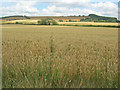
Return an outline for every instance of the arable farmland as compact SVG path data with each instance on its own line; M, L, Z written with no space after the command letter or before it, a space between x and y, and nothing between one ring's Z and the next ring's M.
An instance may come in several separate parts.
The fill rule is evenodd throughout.
M57 21L58 24L61 25L87 25L98 26L96 25L101 26L109 26L107 27L112 26L119 26L119 23L103 22L61 22ZM3 24L7 24L7 23L11 24L15 24L16 22L24 24L38 24L38 21L40 20L13 20L11 21L7 21L3 22Z
M117 88L118 86L118 28L95 27L90 27L56 26L52 26L32 25L3 25L2 28L2 53L3 57L2 70L3 68L2 77L2 82L3 88Z
M59 22L58 24L73 25L98 25L111 26L118 26L118 23L110 23L106 22L108 23L104 22Z

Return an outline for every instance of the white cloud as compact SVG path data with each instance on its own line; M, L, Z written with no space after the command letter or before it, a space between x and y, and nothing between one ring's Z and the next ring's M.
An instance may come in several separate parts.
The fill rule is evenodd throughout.
M20 1L16 3L16 5L9 7L10 6L4 7L2 7L2 13L3 17L5 15L36 15L40 14L40 11L36 8L33 6L38 2L36 1L28 1L30 2L26 1Z
M119 2L119 0L67 0L69 2L73 1L76 2L80 2L84 1L87 2L85 1L98 2L108 2L106 1L115 2ZM61 0L35 0L34 1L45 2L61 2ZM19 0L7 0L2 0L2 2L19 2ZM32 1L34 0L20 0L21 1ZM66 1L66 0L62 0L65 1Z
M58 16L63 15L87 15L92 13L100 15L112 16L116 16L117 18L118 14L118 9L117 5L109 1L115 1L114 2L116 1L117 3L117 0L98 0L100 1L96 0L33 0L35 1L31 0L20 0L22 1L16 0L3 0L3 2L16 2L16 5L12 6L2 7L0 9L2 8L2 15L30 15L28 16L33 15L60 15ZM50 5L48 6L47 7L42 9L41 11L36 8L35 5L37 3L40 2L53 2L48 4ZM109 2L100 2L102 1L107 1ZM90 3L92 2L99 2L97 3Z
M100 12L102 15L115 16L117 17L118 13L118 6L115 4L111 2L103 2L105 3L101 2L100 3L92 4L91 5L92 8L98 12Z
M100 15L110 16L114 17L118 17L118 6L115 4L111 2L104 2L94 3L94 4L89 1L91 0L86 0L82 2L78 3L75 3L79 0L61 0L60 2L62 3L55 3L51 4L51 6L46 7L48 8L43 9L44 16L45 14L50 15L55 15L59 13L59 15L79 15L83 14L87 15L92 13Z
M68 9L65 7L57 7L54 5L52 6L48 6L48 8L47 9L43 9L42 11L43 13L41 14L46 15L65 15L66 13L64 12Z
M70 8L62 7L58 7L54 5L52 6L48 6L48 8L47 9L43 9L43 13L41 14L46 15L51 15L49 16L54 15L55 17L55 15L59 16L64 15L87 15L91 13L97 14L101 14L97 12L89 9L85 9L75 8Z
M90 2L90 0L59 0L59 2L55 2L53 1L52 5L55 5L59 7L68 7L72 8L77 7L84 7L88 6L88 5Z
M61 2L62 3L66 3L71 4L76 3L83 4L84 3L85 4L91 1L89 0L60 0L59 3Z
M92 6L92 7L97 9L104 10L111 10L111 11L115 9L116 8L117 10L117 5L111 2L104 2L106 3L101 2L99 3L90 5Z

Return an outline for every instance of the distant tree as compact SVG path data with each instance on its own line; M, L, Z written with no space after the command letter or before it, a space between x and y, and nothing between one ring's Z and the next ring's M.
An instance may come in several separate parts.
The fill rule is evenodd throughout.
M71 18L69 21L70 22L72 22Z
M47 18L43 19L42 18L39 22L38 20L38 24L43 25L52 25L50 24L55 25L57 25L57 22L51 18Z
M21 22L15 22L15 24L24 24Z
M30 19L30 17L24 15L23 17L28 18L26 19Z
M54 20L52 20L52 25L57 25L58 23Z
M40 22L42 21L38 21L38 24L42 23Z
M17 25L19 22L16 22Z
M47 25L46 19L41 19L41 21L38 21L38 24L45 25Z
M49 19L47 22L47 25L50 25L51 23Z
M59 22L63 22L63 20L59 20Z

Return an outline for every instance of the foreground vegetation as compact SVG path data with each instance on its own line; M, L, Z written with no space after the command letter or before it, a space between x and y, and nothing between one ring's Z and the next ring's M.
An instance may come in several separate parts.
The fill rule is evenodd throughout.
M118 49L117 44L118 46L117 35L118 31L117 28L106 28L98 27L100 28L92 27L79 27L57 26L35 26L27 25L23 26L19 25L3 25L3 67L2 80L3 88L21 88L19 87L26 88L81 88L117 88L118 86Z

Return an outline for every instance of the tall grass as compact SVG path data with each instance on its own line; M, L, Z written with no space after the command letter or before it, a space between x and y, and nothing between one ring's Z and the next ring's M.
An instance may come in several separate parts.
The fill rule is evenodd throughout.
M48 88L55 88L55 87L59 88L63 87L64 88L69 88L67 87L73 88L77 87L78 88L86 88L84 87L93 88L93 87L100 88L108 88L112 87L117 88L118 84L117 85L118 80L117 59L116 54L117 56L117 48L113 46L113 48L109 47L110 46L106 47L106 46L99 43L94 42L93 44L89 45L89 43L82 41L81 42L77 47L72 46L72 44L67 44L66 48L60 49L56 46L55 48L53 40L51 38L49 47L44 47L43 49L39 43L39 42L28 41L22 42L23 41L7 42L3 42L3 71L3 87L13 88L17 87L22 87L26 88L31 87ZM5 50L8 49L8 51Z
M2 67L3 71L2 76L2 82L3 88L58 88L117 88L118 86L118 51L117 42L113 40L116 34L114 34L115 32L115 28L110 29L112 30L93 30L97 28L88 28L92 30L88 31L87 32L87 28L62 27L52 27L54 28L46 27L38 27L38 29L33 27L29 27L29 30L27 26L23 28L25 29L24 31L21 27L16 30L16 28L12 28L10 33L10 27L9 29L7 28L3 30L3 39L2 48L3 62ZM91 36L96 36L96 41L94 37ZM103 36L101 37L99 39L99 36ZM105 28L100 28L103 29L107 29ZM51 32L53 32L52 36ZM107 33L107 35L104 34ZM84 36L81 35L84 34ZM90 34L91 38L89 36ZM34 29L36 30L31 30Z

